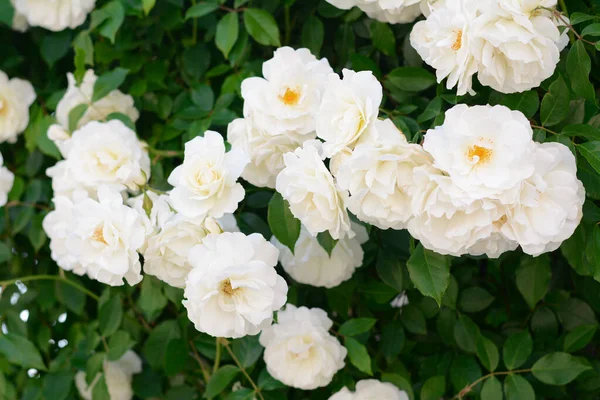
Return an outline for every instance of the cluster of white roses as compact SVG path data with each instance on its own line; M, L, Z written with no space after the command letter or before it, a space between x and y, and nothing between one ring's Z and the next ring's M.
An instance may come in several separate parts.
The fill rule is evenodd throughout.
M89 13L95 8L95 0L10 0L14 8L13 25L13 29L23 32L30 26L36 27L37 26L56 32L66 29L73 29L83 24Z
M472 93L472 76L477 73L480 82L502 93L522 92L538 86L546 79L552 76L559 60L559 54L569 41L566 30L561 33L559 28L565 25L566 17L557 18L552 9L557 5L557 0L526 0L522 1L504 0L437 0L427 2L423 10L428 19L416 23L410 36L411 43L425 62L436 69L438 81L448 78L447 85L448 89L458 86L458 94Z

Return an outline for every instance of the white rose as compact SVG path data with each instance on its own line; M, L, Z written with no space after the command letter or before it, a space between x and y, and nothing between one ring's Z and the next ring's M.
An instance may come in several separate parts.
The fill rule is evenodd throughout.
M407 296L405 291L402 292L402 293L398 295L391 301L390 306L394 308L400 308L400 309L409 304L409 300Z
M370 379L357 382L355 393L350 392L347 388L344 388L329 398L329 400L408 400L409 398L407 393L399 389L394 385L390 383Z
M475 106L471 107L461 104L447 111L444 124L428 131L425 136L423 148L434 157L434 166L448 174L453 183L474 199L492 198L501 200L505 204L513 202L516 193L515 188L522 181L533 174L535 161L535 147L532 138L533 133L529 121L522 113L503 106Z
M347 235L352 236L350 220L344 204L344 193L338 189L331 174L327 169L320 154L320 142L315 140L305 142L303 148L298 148L295 152L284 154L285 167L278 176L276 182L276 189L289 204L292 214L302 222L310 233L314 236L321 232L329 231L333 239L341 239Z
M133 351L129 350L118 361L104 361L103 368L106 383L111 400L129 400L133 399L132 380L133 375L142 372L142 366L141 359ZM100 373L93 379L89 386L86 381L86 373L83 371L78 371L75 377L75 384L81 397L85 400L92 400L92 392L94 387L100 378Z
M344 68L342 80L337 74L329 74L327 84L317 119L317 136L326 142L323 146L326 156L330 157L343 150L347 147L353 148L363 133L368 130L377 119L382 99L382 86L370 71L355 72Z
M8 198L8 194L11 190L13 186L14 180L14 174L9 170L3 166L4 162L2 154L0 152L0 207L6 205Z
M92 103L92 98L94 90L94 85L98 78L95 74L93 70L87 70L79 87L72 72L67 74L68 84L67 90L57 105L56 114L57 121L65 130L69 130L69 113L76 107L82 104L87 104L88 108L78 122L76 128L77 129L82 127L91 121L101 121L105 120L107 116L113 113L120 113L126 115L134 122L139 118L139 111L135 108L133 98L129 95L124 94L118 90L114 90L104 97L96 102Z
M420 6L421 0L358 0L357 4L369 17L385 23L396 24L400 24L411 23L422 14Z
M158 194L150 190L147 190L145 196L143 193L135 197L127 199L127 205L136 210L139 214L146 233L146 239L144 244L139 251L143 254L148 245L148 240L158 232L164 224L176 214L169 203L170 197L165 194ZM146 195L147 199L151 203L150 214L144 208L144 201Z
M244 116L253 120L255 124L270 134L275 135L292 131L302 134L312 133L315 129L315 119L318 112L324 85L327 77L333 71L325 58L318 60L305 48L295 50L289 47L283 47L276 50L273 58L263 64L263 78L255 77L245 79L241 86L242 96L244 100Z
M278 322L263 331L259 339L261 345L265 347L264 358L268 371L274 378L291 387L306 390L310 390L326 386L330 383L336 372L343 368L347 350L328 332L333 324L324 310L317 308L296 307L288 303L284 311L278 312Z
M585 201L585 191L581 182L577 179L575 158L567 147L558 143L537 144L536 173L522 185L518 201L507 213L506 223L502 227L502 233L508 237L519 242L525 253L535 256L555 250L567 239L572 235L582 218L582 208Z
M84 187L95 187L100 184L122 184L133 190L146 183L150 175L150 160L144 143L140 142L135 133L119 120L112 120L105 123L93 121L73 133L72 138L65 144L66 170L76 183Z
M276 178L279 173L284 168L283 155L288 152L292 152L301 145L306 140L314 137L310 135L302 135L292 132L288 132L278 135L272 135L262 130L251 122L251 120L242 118L232 121L228 126L228 131L227 138L233 149L240 149L250 157L250 162L245 168L241 177L252 184L259 187L267 187L274 188Z
M270 240L280 251L279 260L285 271L297 282L319 287L332 288L351 278L356 268L362 265L364 253L360 245L368 240L368 233L364 227L353 223L353 230L357 235L351 239L347 238L339 240L332 251L331 256L325 251L316 238L303 227L294 249L294 253L286 246L282 244L274 237Z
M142 280L141 267L137 250L144 244L145 232L139 213L133 209L123 204L123 198L119 192L108 186L101 186L98 191L98 200L86 198L74 204L72 230L67 239L65 245L68 251L75 256L84 267L91 278L112 286L118 286L123 285L123 278L131 285L137 284Z
M492 7L476 19L471 35L471 51L479 65L478 79L481 83L503 93L522 92L539 86L543 81L552 76L560 57L560 49L564 40L551 14L540 12L530 12L525 4L517 4L511 2L500 2L497 8Z
M29 27L29 25L25 16L21 14L16 10L14 10L14 12L12 23L12 29L16 31L23 32L25 32ZM16 0L11 0L11 3L14 9Z
M413 212L411 205L415 185L413 181L413 169L422 165L431 165L433 161L431 157L420 145L408 143L403 135L390 120L376 122L375 127L379 135L376 139L359 143L350 157L345 160L338 169L336 179L341 189L349 191L350 196L347 202L348 209L362 221L369 223L383 229L404 229Z
M187 308L189 318L194 324L197 330L216 337L239 338L248 335L255 335L270 325L273 317L273 311L279 310L286 303L288 287L284 279L278 275L275 269L279 251L259 234L247 236L241 233L227 233L213 234L207 236L189 252L188 259L193 268L188 275L185 288L183 305Z
M83 199L88 197L87 191L74 191L71 196L58 195L53 198L54 210L48 213L44 218L42 224L44 230L50 241L51 257L57 264L61 268L67 271L71 271L78 275L84 275L87 271L78 260L76 256L66 247L66 242L72 231L75 221L73 215L74 204Z
M27 127L29 122L29 108L34 101L36 97L34 89L30 82L17 78L9 79L7 75L2 71L0 71L0 143L6 142L15 143L17 139L18 134L22 133Z
M30 26L39 26L52 31L61 31L68 28L73 29L83 24L87 16L94 8L95 4L95 0L15 0L14 5L17 12L25 16Z
M472 87L472 77L477 71L477 65L473 56L470 51L471 33L473 23L476 16L476 8L473 1L457 0L456 1L444 2L443 6L435 6L427 19L416 23L410 35L411 44L425 62L435 69L438 83L447 78L446 87L450 89L458 86L457 95L463 95L467 93L474 94Z

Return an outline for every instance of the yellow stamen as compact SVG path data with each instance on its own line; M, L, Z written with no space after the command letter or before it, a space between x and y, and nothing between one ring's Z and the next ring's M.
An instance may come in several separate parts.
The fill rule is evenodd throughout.
M452 50L457 51L462 47L462 40L463 32L462 30L458 30L455 41L451 47Z
M301 96L300 92L294 89L288 88L286 88L286 90L283 96L279 96L280 100L285 104L289 106L293 106L298 104L299 101Z
M102 243L106 245L108 244L105 239L103 233L103 228L102 226L98 226L94 231L92 235L92 239L98 242Z
M470 147L467 155L470 161L474 161L479 164L487 163L490 159L493 153L494 152L490 149L476 145L472 145L474 146Z
M229 278L221 282L220 291L224 293L229 296L231 296L235 294L239 289L240 288L233 289L231 283L230 279Z

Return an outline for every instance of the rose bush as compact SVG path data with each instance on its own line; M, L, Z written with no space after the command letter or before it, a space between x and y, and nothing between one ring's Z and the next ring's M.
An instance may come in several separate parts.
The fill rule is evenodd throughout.
M284 400L595 399L600 398L598 315L600 311L600 115L598 108L600 1L593 0L0 0L0 313L0 399L165 399Z

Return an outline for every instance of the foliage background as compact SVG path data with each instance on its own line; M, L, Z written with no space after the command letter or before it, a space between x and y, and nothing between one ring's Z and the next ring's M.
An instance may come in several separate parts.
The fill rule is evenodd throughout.
M600 34L600 0L561 0L576 28L554 76L539 88L522 94L504 95L476 85L477 95L460 98L440 85L407 42L411 25L389 25L370 20L358 10L341 11L320 0L227 0L190 3L186 0L98 0L96 9L81 28L54 33L36 27L23 34L11 30L12 10L9 0L0 0L0 70L31 81L39 97L30 111L30 125L17 143L0 146L6 164L17 176L7 207L0 211L0 323L0 399L77 399L72 377L78 369L93 374L100 370L103 358L116 359L130 347L144 358L144 371L134 377L133 387L137 398L182 399L208 398L235 399L326 399L343 386L371 376L395 383L414 399L452 398L468 385L496 370L482 398L502 399L501 383L507 399L598 399L600 395L600 337L597 332L600 309L600 150L600 119L597 102L600 61L594 45ZM147 275L137 287L109 288L97 282L60 271L52 261L41 222L51 206L52 190L44 171L61 156L45 135L55 108L67 85L65 73L93 67L98 75L107 75L106 83L133 95L141 115L135 130L151 146L152 168L151 186L167 190L166 177L182 159L183 144L209 128L225 134L228 122L243 114L239 83L247 77L261 74L261 65L279 45L306 47L319 56L328 58L334 69L372 70L386 88L382 116L390 116L412 142L420 142L424 131L443 122L443 111L460 101L469 104L503 104L523 112L533 122L536 141L560 141L577 154L579 174L588 194L582 225L560 250L534 259L515 251L495 260L467 257L453 259L424 253L405 232L371 230L363 266L345 283L331 290L290 283L289 303L327 309L339 339L349 350L347 365L327 388L305 392L284 387L267 374L256 336L224 343L194 330L181 305L182 292ZM235 214L242 231L272 236L266 214L273 191L246 186L247 196ZM450 284L440 306L414 288L410 278L426 263L451 268ZM554 351L572 354L552 361L546 379L537 379L528 371L539 358ZM390 307L390 300L406 289L411 304L401 310ZM108 398L103 380L94 392L94 400ZM467 396L479 397L483 385L477 384ZM240 381L244 389L231 392L232 383ZM572 372L586 370L573 381ZM502 372L523 368L523 373Z

